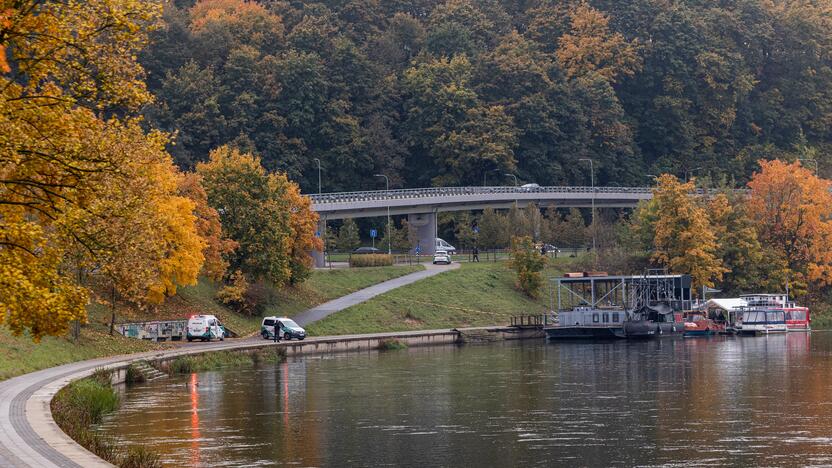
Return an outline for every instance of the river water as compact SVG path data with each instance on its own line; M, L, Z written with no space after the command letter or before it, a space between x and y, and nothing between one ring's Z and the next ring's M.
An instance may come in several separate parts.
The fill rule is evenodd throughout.
M100 428L124 439L126 443L153 446L171 466L486 466L719 465L768 466L832 464L832 333L815 332L763 337L668 338L644 342L552 343L537 341L425 348L292 359L251 369L230 369L201 373L127 388L122 408Z

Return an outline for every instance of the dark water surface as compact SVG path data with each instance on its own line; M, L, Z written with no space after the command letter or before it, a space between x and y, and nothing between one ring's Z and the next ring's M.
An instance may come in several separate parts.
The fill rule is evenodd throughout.
M485 466L720 465L767 466L832 464L832 333L814 332L755 338L668 339L640 342L572 343L517 342L475 346L420 348L399 351L300 358L252 369L232 369L201 373L126 389L124 406L102 428L128 442L156 448L171 466Z

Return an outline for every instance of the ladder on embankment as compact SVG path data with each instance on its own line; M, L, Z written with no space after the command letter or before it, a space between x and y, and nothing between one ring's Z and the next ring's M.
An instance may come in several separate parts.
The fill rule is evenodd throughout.
M133 370L137 372L142 375L143 379L147 382L151 382L157 380L168 377L169 375L157 369L152 366L146 361L137 361L130 364Z

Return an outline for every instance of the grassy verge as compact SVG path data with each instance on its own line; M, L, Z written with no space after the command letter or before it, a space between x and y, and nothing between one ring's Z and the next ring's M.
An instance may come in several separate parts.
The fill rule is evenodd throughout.
M158 455L145 447L135 447L125 450L122 445L115 439L95 432L91 427L100 423L105 415L113 411L118 407L119 399L110 382L110 372L98 370L90 377L73 382L59 391L52 400L51 409L55 421L68 436L101 458L119 467L132 468L156 468L162 466Z
M514 315L543 313L549 304L547 296L532 300L514 287L514 275L505 262L464 263L459 269L431 277L413 284L399 288L310 325L306 329L312 335L363 333L508 324L509 318ZM544 273L546 277L560 274L562 267L568 260L553 260Z

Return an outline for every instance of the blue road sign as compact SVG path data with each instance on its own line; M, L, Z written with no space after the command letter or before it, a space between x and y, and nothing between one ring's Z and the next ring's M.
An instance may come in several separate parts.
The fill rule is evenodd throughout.
M316 237L320 237L321 236L321 232L320 231L316 231L315 234Z
M415 249L415 253L418 254L422 253L421 252L421 248L418 244Z
M473 232L476 234L480 233L479 232L479 230L478 226L476 226L473 228Z
M378 233L376 229L371 229L370 232L370 237L372 238L376 238Z

